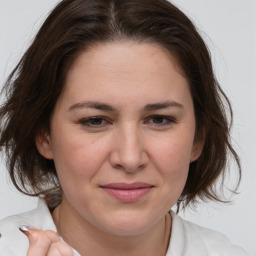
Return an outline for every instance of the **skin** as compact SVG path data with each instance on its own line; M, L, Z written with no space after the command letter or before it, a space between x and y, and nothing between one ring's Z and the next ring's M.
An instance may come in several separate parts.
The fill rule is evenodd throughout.
M164 49L153 44L130 42L117 42L97 45L79 55L69 71L65 87L57 103L52 117L50 134L40 133L36 139L37 148L44 157L54 160L59 179L63 189L63 201L52 214L59 233L63 236L64 240L82 255L165 255L167 249L171 226L167 213L179 198L185 185L190 163L199 157L202 149L202 142L194 140L196 124L192 99L188 83L174 57ZM123 202L108 194L101 186L115 182L123 183L144 182L152 186L149 192L137 200L130 202ZM46 232L33 230L32 234L39 232L37 244L30 239L30 248L37 255L56 255L50 251L55 242L51 239L43 246L45 251L37 252L38 243L50 234ZM66 252L58 254L68 256L73 254ZM60 247L65 244L60 241Z
M27 256L35 256L35 255L39 256L44 255L65 256L73 256L73 252L70 246L69 246L61 241L59 235L52 231L44 231L38 230L31 228L30 227L28 231L21 231L28 237L29 241L29 246L30 244L27 254Z

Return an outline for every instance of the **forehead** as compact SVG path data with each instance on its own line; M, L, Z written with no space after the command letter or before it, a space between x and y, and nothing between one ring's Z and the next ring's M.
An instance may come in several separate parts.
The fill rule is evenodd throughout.
M134 97L134 95L141 96L142 101L146 95L157 101L162 100L163 96L173 94L182 94L185 90L189 90L187 81L184 76L175 58L166 50L155 44L128 42L119 42L117 43L108 43L95 45L88 50L81 52L75 60L68 73L66 83L63 94L67 95L76 100L82 97L94 97L103 98L110 97L110 99L115 96L124 97ZM168 98L163 100L169 100Z
M180 75L184 76L184 72L180 67L175 57L166 49L157 44L149 43L140 43L132 41L123 41L119 42L99 43L79 53L68 73L68 80L72 79L72 73L74 73L74 69L78 71L82 69L86 72L86 69L91 72L99 72L99 69L107 71L114 69L116 74L124 72L125 73L132 72L135 74L146 71L154 72L169 72L170 68L176 70Z

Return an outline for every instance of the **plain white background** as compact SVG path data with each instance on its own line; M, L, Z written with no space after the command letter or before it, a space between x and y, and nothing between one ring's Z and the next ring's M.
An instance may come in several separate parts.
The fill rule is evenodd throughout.
M201 225L206 226L224 233L229 237L231 241L243 247L252 255L256 256L256 165L255 161L256 131L256 51L256 0L251 0L174 0L173 2L178 6L195 22L206 41L211 51L217 77L224 90L232 102L234 113L233 137L235 146L241 158L243 171L243 178L239 190L240 194L233 198L233 204L225 205L213 203L209 204L202 204L193 211L189 210L180 214L185 218ZM0 85L2 86L4 81L26 49L38 28L50 10L58 1L54 0L0 0ZM36 199L26 197L18 193L12 186L6 175L6 169L3 158L0 163L0 218L27 210L36 206ZM233 184L236 177L231 167L231 174L227 185Z

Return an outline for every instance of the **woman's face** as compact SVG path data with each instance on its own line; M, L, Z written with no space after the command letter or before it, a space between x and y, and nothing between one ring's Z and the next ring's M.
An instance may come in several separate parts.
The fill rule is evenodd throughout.
M47 158L54 160L59 179L64 193L62 206L76 214L86 223L105 231L115 234L138 234L148 229L162 219L179 198L186 181L190 162L195 160L199 157L202 147L201 143L194 143L195 127L195 118L193 104L189 86L173 56L158 46L151 44L125 42L127 43L116 43L100 44L80 54L69 71L65 87L56 105L51 122L51 130L49 135L37 137L37 146L41 154Z

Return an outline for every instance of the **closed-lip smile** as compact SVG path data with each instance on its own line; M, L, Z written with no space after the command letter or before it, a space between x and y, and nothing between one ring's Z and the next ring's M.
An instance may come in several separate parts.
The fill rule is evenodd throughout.
M104 185L100 186L107 194L122 202L131 202L136 201L148 194L154 186L150 184L142 182L136 182L132 183L111 183Z

